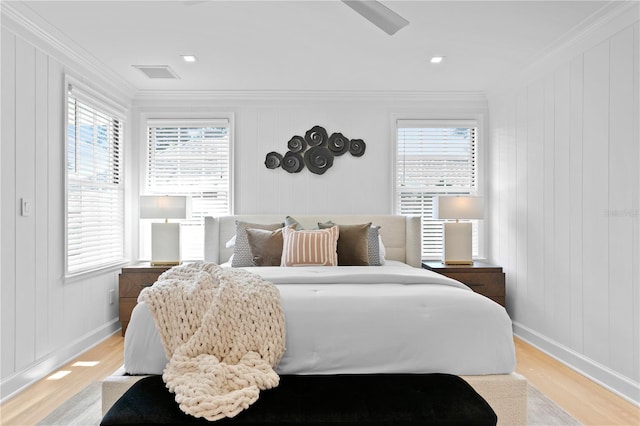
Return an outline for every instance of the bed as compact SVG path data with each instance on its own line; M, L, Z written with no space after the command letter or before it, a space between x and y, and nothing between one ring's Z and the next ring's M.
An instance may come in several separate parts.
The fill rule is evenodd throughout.
M295 219L300 227L310 229L329 220L340 225L371 223L379 226L379 236L384 260L381 266L309 266L302 268L284 268L276 266L245 267L277 285L280 291L287 327L287 350L276 370L281 374L426 373L437 372L461 375L490 403L498 415L500 424L526 424L526 381L515 373L515 356L510 320L504 308L456 281L421 268L420 249L421 218L412 216L374 215L296 215ZM138 375L160 374L167 361L149 309L142 302L134 309L125 338L125 373ZM283 215L243 215L214 218L209 216L205 221L205 260L227 266L235 249L227 244L236 233L236 221L263 224L283 223ZM107 392L103 399L103 409L131 379L115 377L112 388L114 395L109 394L109 379L105 384Z

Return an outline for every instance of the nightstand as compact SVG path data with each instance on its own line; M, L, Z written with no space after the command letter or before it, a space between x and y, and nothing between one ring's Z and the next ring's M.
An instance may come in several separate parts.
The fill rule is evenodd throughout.
M143 288L153 285L161 274L165 271L171 268L171 266L152 266L148 263L141 263L123 267L119 277L119 319L122 325L122 335L124 336L133 309L137 303L137 299L139 294Z
M457 280L469 286L472 290L489 298L505 307L505 275L503 272L502 267L475 260L473 265L446 265L439 261L434 261L422 261L422 267Z

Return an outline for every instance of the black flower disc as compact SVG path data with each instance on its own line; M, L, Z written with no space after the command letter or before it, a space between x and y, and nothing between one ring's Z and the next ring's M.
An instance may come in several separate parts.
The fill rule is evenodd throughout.
M319 126L315 126L307 131L305 135L305 139L310 147L317 146L326 146L327 144L328 136L326 131L323 127Z
M333 155L329 149L323 146L315 146L306 151L304 156L304 160L307 167L312 173L318 174L322 174L328 170L333 164Z
M307 147L307 143L303 137L299 136L293 136L288 143L288 149L292 152L296 153L300 153L304 152Z
M301 154L292 151L288 151L285 155L282 162L282 168L290 173L297 173L301 171L304 167L304 162Z
M268 169L275 169L279 167L280 167L283 158L282 155L277 152L271 152L266 155L265 164Z
M356 157L360 157L364 154L366 149L366 145L364 141L360 139L353 139L350 141L350 145L349 150L352 155Z
M349 149L350 145L350 140L344 136L340 133L333 133L328 140L328 149L336 156L340 156L344 154Z

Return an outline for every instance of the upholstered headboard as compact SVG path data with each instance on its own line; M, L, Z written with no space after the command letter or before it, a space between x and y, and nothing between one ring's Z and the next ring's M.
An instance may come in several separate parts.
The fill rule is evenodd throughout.
M305 229L311 229L322 223L330 220L337 224L357 224L370 222L381 227L380 234L386 250L386 259L400 261L415 267L421 267L421 216L381 215L292 215ZM268 224L284 222L285 215L267 214L269 215L242 215L211 217L205 217L205 261L220 263L226 262L233 253L233 248L226 248L226 242L233 237L236 231L236 220L253 223Z

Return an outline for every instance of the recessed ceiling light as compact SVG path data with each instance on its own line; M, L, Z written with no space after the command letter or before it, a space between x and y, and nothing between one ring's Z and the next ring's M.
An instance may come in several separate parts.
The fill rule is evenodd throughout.
M193 55L182 55L183 60L190 63L197 62L197 57Z
M444 57L442 56L433 56L430 61L430 62L435 64L440 63L443 61Z

